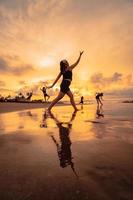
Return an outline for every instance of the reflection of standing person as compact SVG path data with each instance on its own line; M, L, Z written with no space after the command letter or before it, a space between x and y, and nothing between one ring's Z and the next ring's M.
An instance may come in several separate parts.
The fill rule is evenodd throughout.
M51 118L55 121L59 129L60 145L57 141L53 135L51 135L51 137L57 148L57 151L60 163L60 166L63 168L69 165L70 165L72 169L76 176L77 176L77 175L74 168L74 163L72 162L73 156L72 158L71 146L70 133L72 126L71 122L75 119L76 113L76 112L73 113L71 118L69 122L65 123L58 121L58 120L50 111L50 114ZM62 126L65 124L67 124L67 126Z
M60 91L58 95L52 102L48 109L49 112L55 104L65 96L66 93L69 96L71 104L76 112L78 110L75 103L73 95L69 87L71 85L72 79L72 73L73 69L77 66L80 60L83 53L83 51L81 51L79 56L77 60L74 64L70 65L69 64L67 60L62 60L60 63L60 72L52 85L46 88L52 88L57 82L60 78L62 75L63 77L63 79L60 86Z
M101 105L103 105L102 101L103 99L102 100L103 94L104 93L96 93L96 96L95 96L98 106L100 102Z
M47 102L48 101L50 97L47 93L46 91L46 87L44 87L40 90L43 92L45 102Z
M43 115L42 123L40 125L41 128L47 128L47 115L46 110Z

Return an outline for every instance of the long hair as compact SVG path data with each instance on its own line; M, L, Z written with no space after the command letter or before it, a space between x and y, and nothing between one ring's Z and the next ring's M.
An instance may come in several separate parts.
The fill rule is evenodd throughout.
M68 62L64 60L63 59L60 63L60 68L61 74L64 74L67 67L65 62Z

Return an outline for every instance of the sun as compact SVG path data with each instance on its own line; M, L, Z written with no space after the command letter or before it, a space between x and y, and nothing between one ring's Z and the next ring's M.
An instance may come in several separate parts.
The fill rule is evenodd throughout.
M55 60L54 59L50 57L45 57L47 58L43 58L38 61L38 64L40 68L51 67L53 67L55 64Z

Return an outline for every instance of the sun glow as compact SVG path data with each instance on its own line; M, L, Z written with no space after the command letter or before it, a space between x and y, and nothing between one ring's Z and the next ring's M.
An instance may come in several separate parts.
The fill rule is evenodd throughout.
M47 58L40 59L38 62L39 67L43 68L46 67L53 67L54 64L55 66L55 60L54 59L50 57L45 57Z

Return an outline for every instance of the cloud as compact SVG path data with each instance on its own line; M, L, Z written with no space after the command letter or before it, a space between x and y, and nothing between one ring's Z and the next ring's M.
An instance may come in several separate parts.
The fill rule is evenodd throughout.
M112 76L106 77L103 73L99 73L93 74L90 78L90 82L93 86L95 89L96 90L110 90L112 88L116 88L120 87L119 88L123 87L123 88L127 87L125 88L132 87L133 85L133 78L131 74L125 76L121 73L115 72Z
M41 94L41 92L40 88L44 85L48 85L48 83L46 80L45 82L41 81L31 84L25 83L24 81L20 82L22 83L22 86L19 90L19 92L26 93L31 91L35 94L38 95L40 92Z
M111 85L109 84L115 83L121 81L122 77L122 74L117 72L116 72L110 77L103 77L105 76L101 73L97 73L91 76L90 80L92 84L93 84L95 88L100 88L98 89Z
M0 55L8 55L6 56L0 56L0 78L5 78L7 85L12 82L12 88L17 88L25 86L34 80L40 80L44 77L46 80L57 76L58 70L56 63L65 58L70 60L70 62L76 59L77 52L82 48L85 52L81 61L81 71L84 72L82 80L80 70L76 69L77 71L74 81L78 83L76 88L79 88L79 82L84 88L88 87L84 83L86 77L91 75L91 83L95 89L110 89L115 86L126 87L132 83L132 76L129 74L127 78L125 74L132 73L133 59L132 60L133 50L133 28L132 24L133 12L133 0L92 0L94 1L88 0L63 0L59 1L55 0L5 0L0 0ZM26 81L26 84L22 83L19 83L20 75L22 75L21 79ZM119 73L112 74L116 69L116 65ZM10 74L17 76L11 80ZM103 73L93 74L96 72L102 70ZM111 74L108 77L107 74Z
M0 93L2 93L2 95L3 95L7 94L5 95L10 94L14 94L16 93L12 90L6 88L0 87Z
M16 0L2 0L0 6L0 25L1 29L0 34L2 50L6 49L6 51L12 52L14 50L23 57L30 60L32 65L35 60L39 60L50 55L54 60L56 57L69 56L75 51L80 48L84 48L90 55L91 53L90 59L93 64L95 64L96 60L101 63L103 57L112 62L120 62L131 66L132 62L131 60L133 49L132 41L133 37L132 19L133 15L133 2L130 0L111 0L113 1L105 0L82 1L80 0L64 0L60 1L54 0L29 0L31 1L23 0L18 1ZM93 59L97 56L97 59Z
M4 71L8 70L8 66L6 61L2 58L0 58L0 71L2 72L6 72Z
M125 93L127 93L126 91L130 90L130 88L133 88L133 78L131 74L127 75L124 76L122 73L116 72L110 76L106 76L102 73L99 73L93 74L87 82L87 85L83 86L84 85L79 85L79 82L72 83L71 88L71 89L76 96L80 96L84 94L84 96L90 96L96 91L103 91L109 94L109 92L111 92L110 94L115 91L122 91L123 95L125 90ZM31 83L26 83L23 81L18 82L23 84L19 90L19 92L26 93L30 91L33 91L34 95L40 96L42 93L40 89L43 86L49 85L54 81L52 78L51 80L43 81L38 81L34 83L30 84ZM53 89L49 90L48 89L48 93L51 95L49 96L56 96L59 90L59 82Z
M22 80L17 83L20 85L26 85L26 82L23 80Z
M6 86L6 83L5 82L0 80L0 87L2 87Z
M108 91L107 90L106 95L113 96L114 97L115 95L116 99L118 97L122 97L133 98L133 86L128 88L119 89Z
M32 66L28 64L22 64L18 66L10 66L8 62L3 58L0 58L0 72L7 74L10 73L8 74L12 74L16 76L24 74L28 72L30 72L34 71L34 70L33 66Z
M12 73L17 76L18 75L26 74L28 72L33 72L34 70L33 66L26 64L28 65L22 65L17 67L13 67L11 70L11 74Z
M122 74L117 72L115 72L112 77L111 77L109 81L114 82L120 81L122 77Z
M32 91L34 96L38 96L43 98L43 95L41 90L40 89L44 86L49 85L49 83L50 83L54 80L50 80L48 81L40 81L32 84L28 84L24 83L26 84L20 88L17 92L17 93L22 92L23 94L27 94L25 93ZM47 91L50 96L53 96L57 94L58 90L56 87L53 89L51 89Z

